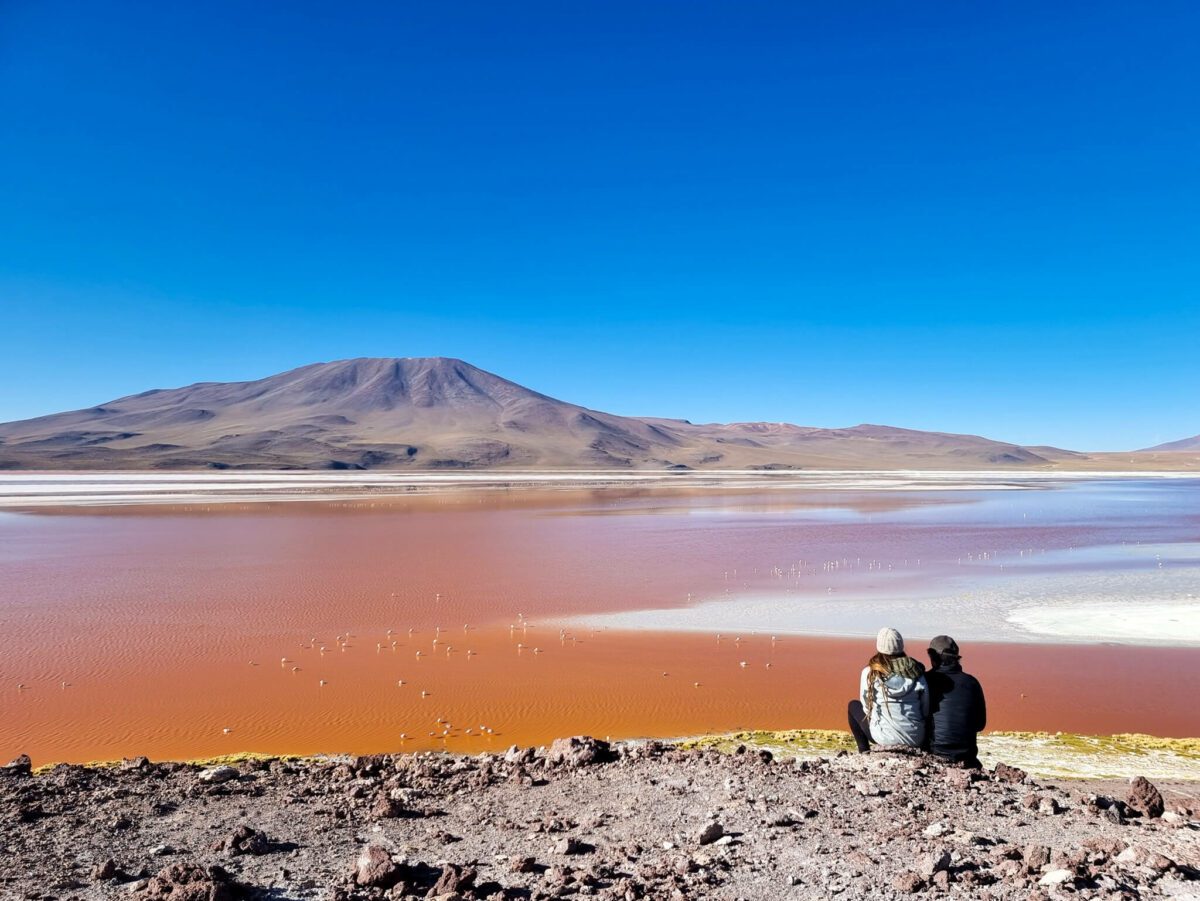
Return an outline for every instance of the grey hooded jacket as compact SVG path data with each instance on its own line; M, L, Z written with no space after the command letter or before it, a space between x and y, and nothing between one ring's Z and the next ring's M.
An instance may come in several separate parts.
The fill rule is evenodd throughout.
M929 691L924 675L915 680L898 674L892 674L885 680L876 680L868 724L871 738L879 746L897 746L922 747L925 735L925 725L929 712ZM869 668L864 668L860 678L860 697L864 710L868 710L867 697Z

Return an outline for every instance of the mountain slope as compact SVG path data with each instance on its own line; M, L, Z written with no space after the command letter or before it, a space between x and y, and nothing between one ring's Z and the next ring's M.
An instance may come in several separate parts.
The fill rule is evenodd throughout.
M9 469L282 468L797 468L970 468L1045 465L1068 452L1026 448L984 438L868 425L833 430L772 423L695 424L681 420L616 416L554 399L453 358L363 358L310 365L254 381L197 384L175 389L156 389L84 409L0 425L0 467Z
M418 464L432 468L494 465L623 466L656 459L655 450L671 448L675 438L640 420L612 416L555 400L455 359L411 359L358 359L311 365L256 381L231 383L201 383L178 389L149 391L90 408L0 426L0 462L11 461L9 465L155 467L230 466L359 467Z
M1186 452L1193 453L1200 452L1200 434L1192 437L1169 442L1145 449L1139 452Z

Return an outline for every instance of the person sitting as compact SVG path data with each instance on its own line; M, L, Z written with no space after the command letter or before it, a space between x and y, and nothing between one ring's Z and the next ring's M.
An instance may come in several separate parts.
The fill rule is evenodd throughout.
M905 654L903 638L896 629L884 627L877 635L875 654L861 673L859 699L850 702L848 709L849 725L860 753L868 753L871 743L883 747L922 747L925 737L925 728L929 710L929 696L923 665Z
M963 671L958 644L950 636L940 635L930 641L928 653L932 668L926 675L929 691L928 750L938 757L973 768L982 767L978 758L977 735L986 726L986 706L983 691L977 679Z

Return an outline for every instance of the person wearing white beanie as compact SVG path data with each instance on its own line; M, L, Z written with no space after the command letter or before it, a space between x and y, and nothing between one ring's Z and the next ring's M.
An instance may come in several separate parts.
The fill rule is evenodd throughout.
M876 649L878 653L893 656L905 655L903 637L895 628L885 627L878 632L876 640Z
M887 747L921 747L925 738L925 726L929 713L929 693L922 665L905 654L903 637L895 628L884 627L877 633L875 654L861 672L859 697L848 705L849 725L860 753L868 753L871 744Z

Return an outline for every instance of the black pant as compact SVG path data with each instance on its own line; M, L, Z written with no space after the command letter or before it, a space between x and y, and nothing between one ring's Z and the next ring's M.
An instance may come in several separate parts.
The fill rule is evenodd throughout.
M860 753L867 753L872 739L870 734L869 725L862 703L858 700L852 700L848 706L848 717L849 727Z

